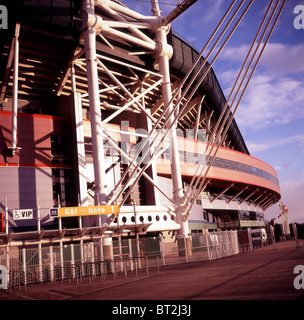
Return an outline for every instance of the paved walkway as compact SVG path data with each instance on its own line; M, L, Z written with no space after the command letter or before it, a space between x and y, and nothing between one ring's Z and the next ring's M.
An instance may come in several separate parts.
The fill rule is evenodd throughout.
M298 249L293 241L278 242L276 251L271 246L248 253L241 254L219 260L195 262L161 267L159 275L156 269L150 271L148 277L143 270L136 278L134 272L125 279L122 273L115 281L110 275L103 283L99 277L91 283L87 280L78 284L74 281L69 283L68 281L27 286L26 292L24 287L14 291L10 294L0 291L0 300L20 300L25 299L46 300L270 300L295 300L304 299L304 289L296 290L293 284L294 280L297 275L293 273L294 267L298 265L304 265L304 241L302 240Z

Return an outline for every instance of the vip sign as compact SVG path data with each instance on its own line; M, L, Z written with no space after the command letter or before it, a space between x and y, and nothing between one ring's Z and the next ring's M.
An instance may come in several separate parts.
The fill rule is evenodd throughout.
M8 29L8 12L7 8L3 5L0 5L0 29Z
M24 220L33 219L33 209L21 209L19 210L13 210L13 219L16 220Z

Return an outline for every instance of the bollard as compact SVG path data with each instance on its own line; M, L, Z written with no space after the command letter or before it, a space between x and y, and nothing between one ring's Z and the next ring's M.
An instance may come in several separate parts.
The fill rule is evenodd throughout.
M272 226L270 226L271 236L273 247L273 249L277 250L275 249L277 249L276 244L274 231L274 227Z
M146 273L149 277L149 264L148 255L146 258Z
M127 278L127 267L126 260L124 260L124 268L125 278Z
M113 280L116 280L116 264L114 259L113 267L114 271L113 269Z
M292 226L294 234L294 236L296 243L296 248L299 248L300 247L298 237L296 224L294 223L293 222Z
M137 263L137 259L135 257L135 265L136 277L138 277Z
M79 285L78 280L78 275L79 269L78 271L78 266L75 265L76 279L76 285L78 286Z

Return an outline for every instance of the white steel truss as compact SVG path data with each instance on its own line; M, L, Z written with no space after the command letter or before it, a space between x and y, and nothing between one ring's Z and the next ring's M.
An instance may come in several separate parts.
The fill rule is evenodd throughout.
M221 114L214 126L209 125L213 112L201 114L205 97L200 94L198 88L209 72L222 51L250 8L254 0L233 1L199 55L196 62L188 71L184 79L171 83L169 60L172 54L172 48L167 42L168 24L180 11L181 7L190 5L195 1L183 1L181 6L165 18L161 17L157 0L151 0L153 16L145 16L136 12L117 2L106 0L83 0L83 12L79 16L79 28L82 32L84 43L84 50L79 50L72 61L76 73L71 72L71 86L82 94L83 107L90 110L95 181L95 203L117 203L121 206L126 203L132 191L142 176L170 201L175 208L177 221L181 226L180 235L187 235L187 220L194 204L209 182L207 175L219 148L224 142L235 113L246 90L285 4L287 0L271 0L234 85ZM177 142L177 127L185 128L182 121L193 111L196 118L194 135L197 139L199 129L204 123L209 137L203 159L199 164L187 190L183 190ZM140 115L149 123L147 134L143 135L140 146L133 155L122 149L112 137L107 124L122 121L124 112ZM126 159L126 168L110 192L105 191L104 141L108 142L118 153L120 157ZM172 196L162 189L147 172L159 156L169 148L171 156ZM154 70L150 69L137 63L127 62L123 58L116 59L106 54L96 53L101 41L107 48L108 52L114 56L117 42L125 48L128 56L138 60L140 56L147 55L154 59ZM276 200L269 196L260 200L263 194L252 201L267 206ZM245 186L240 192L230 198L228 203L236 198L249 187ZM222 195L234 185L230 184L222 193ZM102 119L101 110L105 111L106 117ZM258 191L256 189L248 198ZM204 63L200 62L204 55ZM103 100L103 96L107 96L107 100Z

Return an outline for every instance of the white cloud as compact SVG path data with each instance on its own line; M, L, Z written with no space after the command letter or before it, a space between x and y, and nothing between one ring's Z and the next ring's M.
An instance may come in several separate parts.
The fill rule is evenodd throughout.
M291 136L286 138L275 140L263 143L256 143L252 141L247 141L246 143L250 152L254 153L255 152L259 152L267 150L271 148L281 146L295 144L300 147L304 147L304 135L302 135L298 134L298 135Z
M224 0L219 0L215 1L213 0L209 0L209 2L212 6L205 12L204 16L204 20L205 22L209 22L215 19L216 18L218 19L219 16L221 16L221 7Z
M304 44L292 45L285 44L281 43L268 43L263 53L261 60L260 59L258 70L261 72L267 72L268 75L277 76L286 74L304 72ZM245 58L250 46L244 44L237 47L227 47L221 55L221 59L232 62L243 62Z
M290 45L278 43L269 43L266 48L259 65L250 83L236 114L237 123L242 127L247 127L257 130L273 124L286 124L291 122L295 119L304 118L304 85L302 80L304 69L304 44L294 45ZM221 84L223 86L226 97L229 95L230 91L249 48L249 45L242 45L238 47L227 47L225 51L220 56L218 77ZM221 69L226 70L221 73Z
M238 62L242 62L245 58L250 46L245 44L244 44L237 47L229 47L229 46L224 49L220 57L220 59L229 60L229 61Z
M283 44L279 43L269 43L266 48L260 63L262 67L267 69L268 72L272 72L272 74L279 75L287 74L292 73L296 73L304 71L304 58L303 60L304 52L304 44L292 45Z
M237 121L240 126L249 127L256 130L266 127L273 124L284 124L289 123L293 120L297 119L304 118L304 84L301 82L288 77L274 78L262 75L258 75L252 79L237 112L236 117Z

